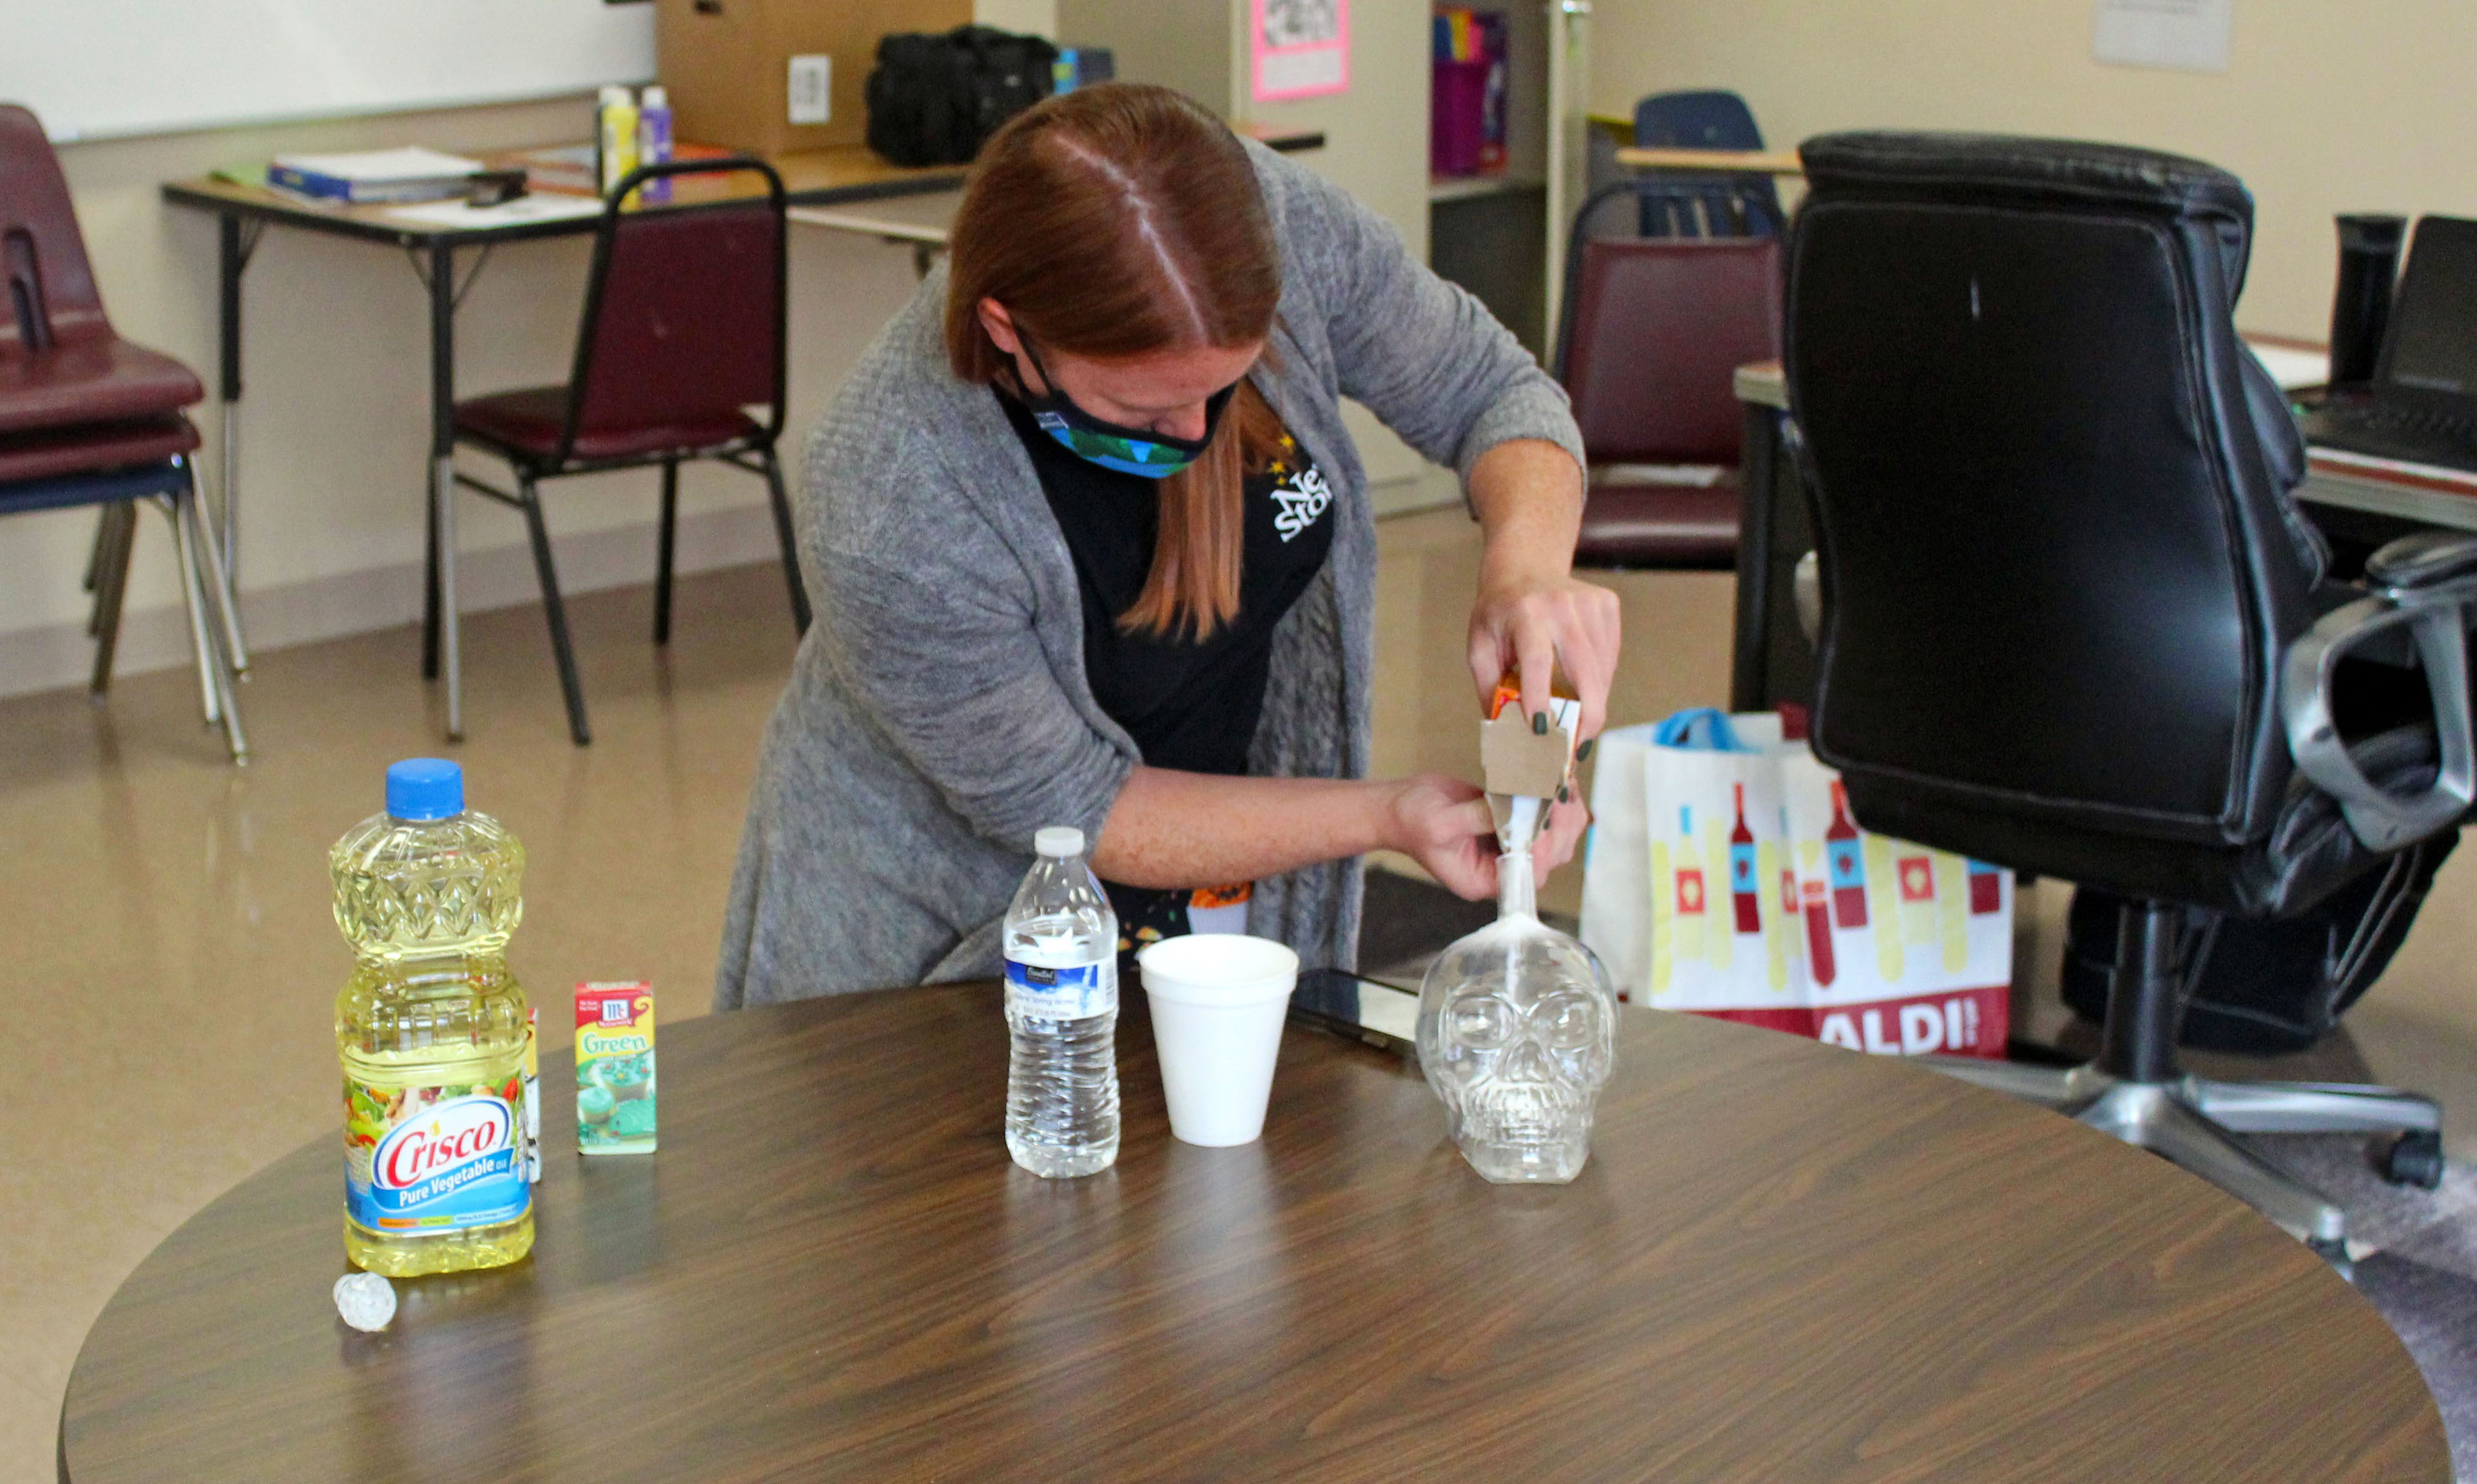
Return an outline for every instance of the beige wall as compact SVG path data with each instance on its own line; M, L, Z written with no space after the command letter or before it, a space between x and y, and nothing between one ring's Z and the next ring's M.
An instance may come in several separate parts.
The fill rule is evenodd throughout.
M2090 60L2093 0L1869 0L1865 3L1772 0L1597 0L1592 106L1600 113L1625 113L1646 92L1695 87L1732 88L1746 96L1770 143L1785 145L1820 131L1858 127L1962 128L2089 138L2176 150L2239 173L2257 194L2259 222L2252 275L2238 316L2243 327L2322 339L2327 327L2335 248L2331 216L2341 210L2477 214L2477 172L2467 166L2467 140L2477 134L2477 89L2468 80L2477 46L2477 10L2456 0L2380 0L2373 4L2308 4L2298 0L2237 0L2230 71L2209 75L2101 65Z
M1248 0L1056 0L1061 40L1067 44L1104 38L1113 40L1119 79L1178 88L1225 117L1324 130L1328 146L1297 157L1387 217L1401 232L1412 253L1425 262L1427 250L1428 7L1417 0L1360 0L1351 16L1350 88L1341 94L1260 104L1249 97ZM1344 419L1364 465L1381 511L1452 499L1453 481L1434 469L1358 404L1345 401Z
M246 611L257 642L278 644L404 621L417 612L427 427L427 300L403 253L378 244L269 228L245 277L241 568ZM122 335L181 358L211 381L215 355L213 220L162 202L159 183L288 150L350 149L416 141L453 150L567 140L584 135L588 100L74 144L61 152L107 306ZM458 386L464 394L565 379L590 246L581 238L510 245L494 252L459 314ZM82 569L93 515L73 511L11 519L0 547L0 691L61 683L84 665ZM794 427L814 415L825 390L875 322L857 323L857 305L891 303L912 282L908 254L804 235L794 240ZM124 668L179 661L185 651L169 541L155 521L142 526L129 596ZM655 501L650 471L563 481L548 496L553 532L564 538L649 521ZM479 607L524 596L521 525L512 514L475 500L459 505ZM701 467L683 480L688 539L746 546L763 523L715 515L757 497L753 478ZM580 589L651 569L650 543L631 540L624 554L585 543L567 563ZM212 402L193 413L210 440L204 466L216 470L220 430Z
M241 572L251 641L273 646L405 622L418 615L428 396L427 297L401 252L372 243L270 228L246 274ZM589 98L79 143L60 150L107 306L122 335L183 359L212 384L215 354L215 231L212 217L163 203L160 183L289 151L343 150L420 143L453 151L575 141L588 135ZM511 244L494 251L458 315L457 385L463 395L565 379L590 246L577 238ZM794 228L791 239L791 453L849 365L915 282L909 251L843 234ZM91 661L80 581L94 522L90 511L13 517L0 527L0 694L74 683ZM651 578L655 475L634 471L557 482L545 499L565 586L579 591ZM727 468L700 465L684 473L681 557L685 570L767 557L775 547L757 480ZM123 671L187 662L170 541L160 520L142 525L126 610ZM459 504L468 608L532 600L535 588L517 516L475 498ZM1050 29L1053 0L981 0L982 18L1019 29ZM216 471L220 432L213 401L194 413L209 440L203 466Z
M426 296L401 253L375 244L270 229L246 275L241 566L243 608L253 644L276 646L410 621L418 614L428 368ZM582 139L589 104L579 99L71 144L61 152L108 306L123 335L180 357L211 378L215 355L213 222L161 201L160 183L282 153L420 144L460 151ZM1183 79L1220 111L1326 129L1331 147L1301 157L1397 223L1416 254L1426 252L1426 8L1410 0L1363 0L1354 18L1353 88L1345 96L1251 108L1242 101L1243 0L1171 0L1212 13L1194 32L1209 66ZM494 253L458 315L457 385L463 395L564 379L589 252L584 239L511 244ZM869 339L914 285L909 251L842 234L795 229L792 238L790 447L794 449ZM81 578L94 521L90 512L13 517L0 540L0 694L74 684L91 661ZM563 586L575 591L651 579L655 476L638 470L554 484L547 500ZM683 569L769 558L774 541L755 480L728 469L698 465L683 475ZM138 547L120 653L123 672L187 663L169 539L150 520ZM519 521L511 513L470 498L459 504L464 607L531 602L536 589ZM1145 31L1150 0L977 0L980 21L1080 41ZM1365 414L1352 408L1352 427L1387 507L1451 497L1451 478L1430 469ZM209 474L219 468L219 431L213 402L198 411Z

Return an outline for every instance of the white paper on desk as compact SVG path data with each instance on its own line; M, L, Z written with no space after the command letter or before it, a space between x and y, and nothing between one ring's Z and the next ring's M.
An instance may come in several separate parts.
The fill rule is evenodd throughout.
M2285 390L2322 385L2329 381L2329 358L2326 352L2249 341L2248 346L2279 387Z
M496 205L476 208L459 199L393 208L386 214L395 219L430 226L470 228L508 226L600 214L604 204L597 199L563 195L531 194Z
M280 155L271 163L347 181L372 184L463 178L483 168L480 162L415 146L395 149L350 153Z
M2093 54L2100 63L2207 72L2226 72L2229 66L2233 0L2098 0Z

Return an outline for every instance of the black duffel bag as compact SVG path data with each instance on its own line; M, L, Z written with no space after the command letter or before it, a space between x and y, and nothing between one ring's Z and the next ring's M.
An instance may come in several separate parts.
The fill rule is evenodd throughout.
M894 163L909 166L969 163L987 138L1005 122L1052 91L1057 48L1045 38L968 24L943 34L892 34L882 38L865 89L868 147Z
M2453 829L2401 850L2296 918L2255 921L2187 908L2177 955L2186 1006L2179 1042L2194 1048L2260 1054L2298 1051L2314 1044L2378 978L2407 936L2436 874L2458 842ZM2104 1020L2110 971L2116 956L2117 912L2123 898L2086 886L2077 890L2069 914L2061 989L2064 1003L2086 1019Z

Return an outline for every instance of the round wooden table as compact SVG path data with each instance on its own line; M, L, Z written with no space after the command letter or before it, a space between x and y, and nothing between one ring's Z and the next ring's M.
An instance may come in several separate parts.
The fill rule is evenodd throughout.
M93 1325L63 1402L60 1472L75 1484L137 1481L628 1480L1660 1480L2447 1481L2439 1417L2408 1355L2370 1307L2312 1254L2210 1186L2086 1128L1899 1063L1698 1019L1630 1009L1589 1169L1568 1188L1489 1187L1443 1141L1441 1111L1414 1070L1385 1052L1302 1030L1288 1035L1263 1142L1214 1150L1170 1141L1139 993L1119 1027L1126 1138L1113 1172L1053 1184L1013 1169L1000 1140L1006 1039L995 988L970 985L863 995L688 1020L662 1032L663 1148L651 1158L575 1158L568 1062L546 1055L538 1245L514 1269L405 1282L392 1328L365 1337L339 1324L328 1290L343 1268L337 1141L324 1136L211 1203L138 1267Z

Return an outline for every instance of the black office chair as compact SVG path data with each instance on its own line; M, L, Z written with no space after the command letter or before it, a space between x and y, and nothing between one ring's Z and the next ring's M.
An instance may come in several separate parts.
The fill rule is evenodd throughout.
M2072 1069L1946 1060L1943 1070L2064 1111L2214 1181L2340 1261L2343 1212L2228 1137L2238 1132L2406 1132L2394 1169L2439 1175L2439 1111L2430 1098L2380 1087L2214 1082L2185 1074L2176 1062L2178 903L2258 918L2297 914L2412 842L2456 828L2473 798L2465 630L2477 593L2477 538L2413 536L2376 554L2363 588L2327 583L2323 543L2289 499L2304 455L2276 387L2237 339L2230 316L2246 265L2252 209L2240 181L2200 163L2120 147L1975 136L1841 133L1802 146L1810 190L1789 234L1785 360L1819 542L1822 614L1813 742L1844 775L1855 815L1868 828L2124 894L2101 1052Z

